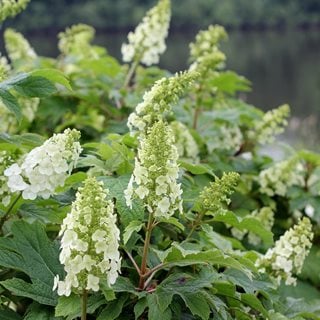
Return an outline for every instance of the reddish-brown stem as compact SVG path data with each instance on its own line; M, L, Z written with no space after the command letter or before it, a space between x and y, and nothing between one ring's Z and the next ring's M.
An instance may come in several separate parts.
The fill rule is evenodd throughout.
M153 223L153 214L149 214L149 217L146 232L144 244L142 260L140 270L139 290L143 290L145 285L145 275L147 272L147 260L150 242L152 230L154 226Z

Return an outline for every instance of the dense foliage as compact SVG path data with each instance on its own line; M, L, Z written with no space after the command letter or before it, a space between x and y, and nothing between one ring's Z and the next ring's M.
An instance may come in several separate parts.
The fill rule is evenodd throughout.
M5 45L10 61L0 56L0 226L1 230L0 245L0 318L12 320L67 319L113 319L220 319L225 320L276 319L320 319L319 241L320 229L320 155L306 150L296 151L288 146L284 147L286 158L279 163L261 151L284 130L290 110L287 104L265 113L239 99L240 93L250 90L250 81L225 68L226 57L218 46L228 37L223 27L213 25L199 32L190 46L190 68L174 75L155 66L164 50L170 13L170 0L160 0L129 36L122 48L125 65L109 55L106 48L92 45L95 29L83 24L73 26L58 35L60 54L56 59L39 57L22 34L8 28L5 32Z

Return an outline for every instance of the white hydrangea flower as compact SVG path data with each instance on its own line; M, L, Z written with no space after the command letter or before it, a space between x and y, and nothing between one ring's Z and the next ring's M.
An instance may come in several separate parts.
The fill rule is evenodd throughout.
M291 159L279 162L270 167L266 169L261 171L257 180L260 185L260 192L264 193L270 196L277 195L284 196L286 193L288 188L294 185L303 186L304 182L303 176L304 176L303 172L304 170L302 164L296 159L298 158L293 157Z
M243 142L243 134L238 126L227 124L229 125L218 124L215 129L215 134L207 137L207 145L209 152L216 150L229 150L235 152L239 150Z
M14 164L17 159L18 159L19 155L17 152L11 152L4 150L0 152L0 199L2 203L4 206L8 206L11 200L11 192L7 184L8 180L8 177L4 175L4 172L8 166L13 166L13 169L14 173L19 172L20 172L19 166L15 166Z
M174 134L175 138L175 144L177 148L179 156L180 157L184 157L192 159L194 162L198 162L199 149L197 144L195 140L189 131L189 129L183 123L176 121L170 123L170 126Z
M158 4L150 10L147 13L140 24L136 27L135 31L128 34L128 43L122 45L121 50L124 62L140 61L144 64L148 66L159 63L159 56L165 51L166 47L165 40L168 34L169 25L171 16L171 4L170 0L160 0Z
M311 241L313 238L312 226L309 219L305 217L299 223L289 230L276 242L274 247L269 249L264 256L260 257L256 262L256 265L261 272L268 272L275 280L279 285L282 279L285 280L285 285L296 285L296 280L294 275L300 273L302 269L304 261L309 252L312 245Z
M196 72L189 72L179 73L172 77L168 78L163 78L155 82L151 90L146 92L143 97L143 101L137 105L135 112L131 113L129 116L127 124L131 133L137 131L144 134L154 123L162 119L164 115L170 111L171 105L176 104L179 98L186 90L197 76Z
M38 195L44 198L48 198L54 193L56 188L63 185L65 180L75 166L82 149L78 141L80 137L80 131L74 130L66 129L63 134L56 134L45 142L43 145L32 150L25 156L21 164L14 163L3 172L7 179L7 185L11 192L22 191L22 198L34 200Z
M114 284L120 272L121 261L119 249L120 232L116 225L116 216L114 213L114 206L111 200L106 199L108 191L103 188L103 183L97 181L95 178L89 177L84 181L84 186L79 189L76 195L76 200L72 203L72 207L71 211L64 220L61 228L60 235L62 235L60 248L61 250L59 258L67 274L64 280L59 280L59 276L56 276L53 290L58 289L58 295L62 295L69 296L72 291L80 293L84 290L98 291L101 278L106 277L109 285ZM87 216L91 217L89 223Z
M182 202L181 197L182 191L180 186L177 182L179 172L179 168L177 163L178 157L177 149L174 145L174 137L170 128L160 120L152 126L147 135L142 138L140 142L140 146L138 150L138 156L135 161L135 167L127 188L124 192L128 207L132 207L132 199L136 196L144 201L146 209L157 217L169 217L177 210L182 211Z

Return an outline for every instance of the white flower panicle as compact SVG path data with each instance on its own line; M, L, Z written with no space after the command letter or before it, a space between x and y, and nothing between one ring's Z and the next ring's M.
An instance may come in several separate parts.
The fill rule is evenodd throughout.
M165 40L168 34L171 15L171 0L159 0L157 5L147 12L141 23L136 27L135 31L128 34L128 43L123 44L121 50L124 62L140 62L148 66L159 63L159 57L166 49Z
M172 105L178 102L179 98L191 85L198 73L189 71L191 72L183 72L169 78L163 78L155 82L155 83L151 90L145 93L143 97L143 101L137 105L135 112L131 113L129 116L127 124L131 132L139 131L141 133L146 133L149 128L156 122L162 119L165 114L169 112Z
M0 82L4 81L8 76L10 72L11 68L9 63L8 62L7 58L3 56L2 57L0 52Z
M264 193L270 196L278 195L283 196L286 194L288 188L295 185L302 186L304 182L303 174L304 170L303 166L296 157L292 157L292 158L275 164L267 169L261 171L258 178L258 181L260 185L260 192Z
M30 0L0 0L0 23L9 17L13 17L25 9Z
M258 142L262 144L272 143L274 140L276 135L280 134L284 132L284 128L288 123L287 119L290 114L290 107L287 105L283 105L275 109L267 112L263 116L262 120L255 123L255 127L248 133L249 138Z
M213 51L215 52L205 54L205 55L198 57L197 60L192 63L189 69L190 70L194 70L198 72L203 76L207 74L208 72L213 71L223 66L226 59L226 57L223 52L217 51Z
M94 52L91 47L91 42L94 38L95 32L94 28L85 24L78 24L67 28L65 31L58 34L59 41L58 46L61 52L66 55L73 54L82 56L87 55Z
M11 200L11 193L9 188L7 184L8 178L8 177L4 175L4 170L5 172L6 168L15 163L18 158L19 157L17 152L10 152L6 150L2 150L4 151L0 151L0 197L1 201L4 206L8 206Z
M239 127L235 125L225 124L218 124L215 128L215 134L208 136L207 143L207 147L210 152L217 150L222 150L231 151L235 152L239 150L243 142L243 135Z
M225 30L222 26L214 25L210 25L207 30L201 30L196 36L195 42L190 44L190 58L192 62L198 60L199 58L204 57L208 54L213 54L211 53L219 52L219 41L227 39L227 34Z
M18 67L19 71L23 70L27 70L37 57L37 55L34 50L30 45L28 41L25 39L21 33L19 33L12 29L6 29L4 33L5 45L7 52L12 64Z
M312 226L310 220L305 217L299 223L289 230L276 242L274 247L269 249L264 256L263 256L256 261L256 265L261 272L267 272L276 280L277 284L280 284L281 280L285 280L286 285L296 285L296 278L293 276L300 273L302 269L304 261L308 254L312 245L311 241L313 238Z
M166 218L172 216L176 210L182 211L182 202L181 197L182 191L181 186L177 182L179 172L179 168L177 163L178 157L177 149L174 145L174 137L170 128L164 122L160 121L153 125L147 134L140 141L140 146L138 150L138 156L135 161L135 167L128 186L125 192L126 204L131 208L133 198L138 198L142 199L148 212L153 214L157 217L162 217Z
M103 188L103 183L96 180L96 178L90 177L84 181L84 186L79 189L76 195L76 199L72 204L71 212L66 217L63 221L60 233L62 235L61 242L61 250L59 258L66 272L66 276L64 280L60 281L56 275L53 290L57 289L58 295L70 296L71 292L80 293L84 290L93 291L98 291L100 286L100 279L106 278L109 285L114 284L120 272L121 262L119 247L120 232L116 224L116 216L114 213L114 206L111 200L106 199L109 191Z
M67 177L75 166L82 149L79 142L80 132L76 130L66 129L63 134L55 134L42 145L31 150L24 158L21 164L14 163L4 171L4 175L9 178L7 184L11 192L21 191L23 199L34 199L38 196L48 199L54 193L56 188L63 185Z
M182 123L178 121L174 121L170 123L170 126L173 132L175 139L175 145L177 148L179 156L180 157L190 158L196 162L198 161L199 149L197 144L195 140L191 134L188 128Z

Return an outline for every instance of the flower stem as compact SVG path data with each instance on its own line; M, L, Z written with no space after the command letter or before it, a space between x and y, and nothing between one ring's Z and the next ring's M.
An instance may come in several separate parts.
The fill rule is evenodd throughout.
M186 238L186 240L188 240L196 229L201 223L202 219L204 215L203 211L202 213L199 213L197 218L193 225L193 226Z
M142 290L144 289L145 283L145 275L147 272L147 260L150 242L151 235L153 227L153 214L149 214L149 217L146 232L144 245L143 252L142 260L140 270L140 274L139 289Z
M125 79L124 86L126 88L128 88L133 75L134 75L134 73L139 63L139 61L137 58L131 65L129 70Z
M0 222L0 230L2 230L2 228L7 219L11 212L14 207L20 198L21 198L22 194L21 192L20 192L11 204L3 216L1 217Z
M87 318L87 307L88 293L86 289L83 289L82 297L81 314L81 320L86 320Z

